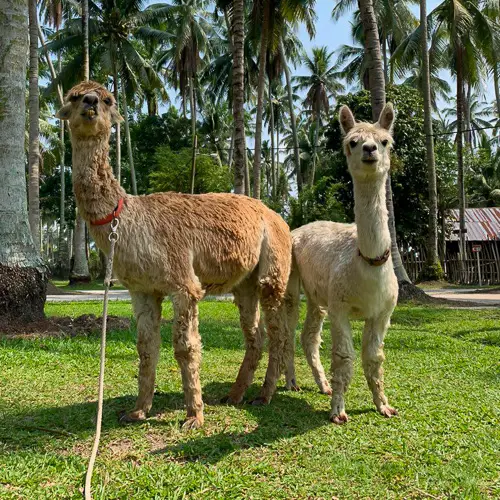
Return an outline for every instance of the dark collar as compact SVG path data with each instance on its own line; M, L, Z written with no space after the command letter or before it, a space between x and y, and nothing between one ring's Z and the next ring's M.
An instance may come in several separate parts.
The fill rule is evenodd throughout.
M376 267L381 266L386 263L389 258L391 253L390 248L388 248L384 253L382 256L371 258L364 256L358 248L358 250L359 256L371 266L375 266Z
M94 221L90 221L91 226L95 226L104 225L110 223L114 218L118 218L123 208L124 203L124 199L122 198L121 198L112 213L109 214L105 217L101 219Z

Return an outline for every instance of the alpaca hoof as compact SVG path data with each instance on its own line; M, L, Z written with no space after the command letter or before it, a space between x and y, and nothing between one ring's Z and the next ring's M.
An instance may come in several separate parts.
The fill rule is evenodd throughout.
M391 407L387 405L382 405L379 409L379 413L385 417L390 418L398 415L398 413L396 409Z
M292 381L287 382L285 387L286 389L286 390L294 392L300 392L301 390L300 388L297 384L295 379L290 380Z
M146 413L142 410L134 410L130 412L122 411L120 414L119 418L119 422L122 424L135 423L145 421L147 417L146 418Z
M331 415L330 417L330 421L335 424L338 425L342 425L348 422L348 415L344 412L339 413L341 414L335 415Z
M182 426L182 430L186 431L198 429L202 427L203 423L203 419L199 417L189 417L183 422Z
M325 382L320 385L320 393L325 395L332 396L333 392L328 383L329 382Z
M259 396L250 402L251 405L254 406L261 406L269 404L269 402L266 397Z
M241 403L242 399L242 397L238 398L234 398L234 397L230 395L227 395L222 398L221 398L220 402L221 404L236 405Z

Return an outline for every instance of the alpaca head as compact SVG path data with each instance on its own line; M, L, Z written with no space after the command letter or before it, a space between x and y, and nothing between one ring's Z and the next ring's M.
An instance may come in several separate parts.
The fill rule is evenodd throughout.
M390 148L392 144L392 129L394 121L394 110L391 103L387 103L381 112L378 122L374 124L363 122L357 122L348 106L341 106L339 117L342 132L344 136L343 143L344 149L347 159L349 170L353 178L360 180L374 180L385 176L390 169Z
M62 120L68 120L73 136L80 138L88 138L100 135L109 135L111 128L113 124L122 120L116 105L114 97L104 86L92 81L85 81L76 85L67 93L63 107L57 112L56 116Z

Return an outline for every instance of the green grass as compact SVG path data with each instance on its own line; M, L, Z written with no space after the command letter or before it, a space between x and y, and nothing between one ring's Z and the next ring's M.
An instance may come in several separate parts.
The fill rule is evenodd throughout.
M205 428L184 434L178 426L184 417L180 374L172 353L170 323L162 326L163 345L152 417L143 425L119 426L116 413L133 405L136 393L137 358L133 331L111 331L108 338L103 435L94 478L94 498L147 500L151 499L322 498L498 498L500 494L500 312L401 307L396 310L386 342L386 393L401 415L389 421L376 414L357 360L353 382L346 398L351 421L341 428L328 423L329 399L318 393L300 347L297 354L298 380L303 390L299 393L278 392L269 407L219 405L235 377L243 354L243 342L235 307L230 303L202 302L200 328L204 343L202 381L205 404ZM98 365L99 339L97 335L68 338L0 339L0 498L36 499L78 498L93 436ZM100 303L47 304L47 315L75 315L100 312ZM110 314L131 315L129 303L111 302ZM266 363L262 362L248 397L257 394ZM328 366L329 342L326 324L322 351L323 363ZM361 322L354 325L355 345L359 352ZM172 318L171 304L164 304L164 318Z
M69 284L69 281L65 280L61 281L57 280L51 280L51 283L58 288L64 291L87 290L104 290L104 286L102 281L94 281L87 283L83 283ZM115 283L111 289L118 290L124 290L125 288L120 283Z

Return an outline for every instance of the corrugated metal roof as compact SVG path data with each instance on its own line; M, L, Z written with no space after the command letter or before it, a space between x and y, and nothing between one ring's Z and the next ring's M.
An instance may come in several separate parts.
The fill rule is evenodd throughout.
M466 236L466 241L477 241L500 240L500 207L492 208L469 208L465 210L465 222L467 231ZM453 230L459 230L459 209L454 209L449 211L448 221L453 222ZM448 239L452 240L458 240L458 233L453 232Z

